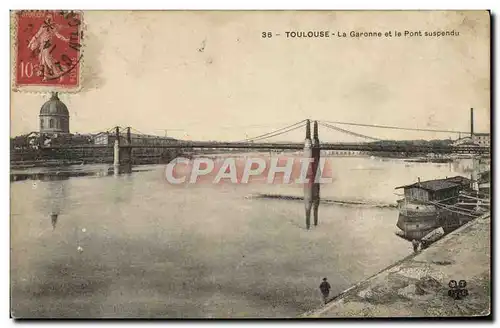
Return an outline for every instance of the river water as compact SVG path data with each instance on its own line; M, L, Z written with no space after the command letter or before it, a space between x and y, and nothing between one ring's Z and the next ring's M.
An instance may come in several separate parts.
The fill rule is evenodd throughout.
M321 204L319 211L319 224L306 230L303 201L257 198L252 196L262 194L302 196L302 189L291 185L204 185L172 186L164 180L164 166L140 167L143 171L121 176L87 176L52 181L26 180L11 182L11 287L13 316L18 317L190 317L294 317L322 305L318 287L323 277L328 277L334 295L411 253L411 245L395 235L398 211L390 206L399 198L394 187L415 182L419 176L422 180L457 175L470 176L471 161L463 160L445 164L417 163L377 158L331 158L333 165L333 183L322 186L321 197L330 200L363 202L369 205ZM71 167L70 170L106 171L108 167L98 166Z

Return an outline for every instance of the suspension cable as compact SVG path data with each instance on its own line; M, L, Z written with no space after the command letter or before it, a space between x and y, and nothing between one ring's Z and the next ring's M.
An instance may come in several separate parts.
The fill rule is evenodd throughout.
M252 142L257 141L264 139L267 139L281 135L298 129L302 129L303 128L305 124L303 124L298 126L297 126L281 132L271 135L263 137L256 139L251 140L248 142Z
M325 127L338 131L355 136L371 140L376 141L381 141L381 139L376 138L368 136L351 131L337 127L334 126L327 123L322 122L324 121L319 121L318 123Z
M326 122L336 124L348 125L359 126L367 127L382 128L388 129L405 130L411 131L432 132L453 133L459 133L466 134L471 132L458 131L450 130L428 129L411 128L403 127L392 126L382 125L371 124L353 123L348 122L328 121L323 121Z
M300 128L304 125L306 120L301 121L293 124L264 134L254 137L238 141L239 142L247 142L254 141L262 139L270 138L285 133L292 131L298 128ZM282 131L291 128L294 127L293 129L285 131Z

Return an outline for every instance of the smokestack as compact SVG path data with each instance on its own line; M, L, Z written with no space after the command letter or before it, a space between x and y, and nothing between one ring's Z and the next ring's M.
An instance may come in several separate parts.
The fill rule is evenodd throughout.
M470 115L471 131L470 129L471 133L471 138L473 138L474 132L474 111L472 107L470 110Z

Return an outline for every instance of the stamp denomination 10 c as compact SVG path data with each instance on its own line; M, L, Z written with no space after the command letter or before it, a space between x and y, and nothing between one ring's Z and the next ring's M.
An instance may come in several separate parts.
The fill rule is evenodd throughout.
M15 48L13 70L14 89L18 91L74 91L79 89L81 81L80 75L81 71L83 28L83 17L82 12L46 10L35 10L31 11L23 10L14 13L15 24L14 43Z

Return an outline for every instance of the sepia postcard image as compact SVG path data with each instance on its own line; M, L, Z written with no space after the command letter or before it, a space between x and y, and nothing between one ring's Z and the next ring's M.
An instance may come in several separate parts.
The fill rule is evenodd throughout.
M150 11L62 10L11 10L10 17L10 316L14 319L285 318L460 318L491 319L491 237L490 12L486 10L454 11Z

